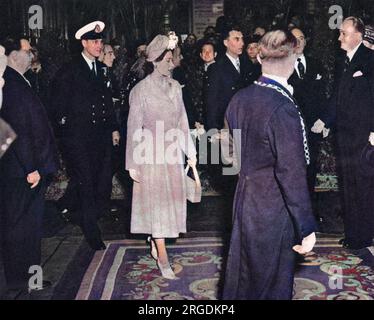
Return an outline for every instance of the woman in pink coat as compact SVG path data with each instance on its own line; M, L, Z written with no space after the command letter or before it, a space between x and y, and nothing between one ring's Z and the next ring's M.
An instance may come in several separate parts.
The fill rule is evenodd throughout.
M172 62L173 58L172 50L176 43L165 36L157 35L146 49L147 60L152 69L152 73L134 87L130 94L130 108L128 122L126 157L126 167L134 181L131 224L131 232L138 234L148 234L152 249L151 253L164 277L170 279L177 279L170 266L165 245L165 238L178 238L179 234L186 232L186 189L184 167L185 154L190 165L196 165L196 150L191 137L186 113L182 98L182 92L180 84L171 78L170 73L174 66Z

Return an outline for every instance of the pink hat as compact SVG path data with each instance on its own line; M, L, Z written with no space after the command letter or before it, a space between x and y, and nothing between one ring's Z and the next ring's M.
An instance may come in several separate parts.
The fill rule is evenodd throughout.
M161 35L157 35L146 48L146 54L147 60L148 62L152 62L162 55L163 52L168 49L169 45L169 39L167 36Z

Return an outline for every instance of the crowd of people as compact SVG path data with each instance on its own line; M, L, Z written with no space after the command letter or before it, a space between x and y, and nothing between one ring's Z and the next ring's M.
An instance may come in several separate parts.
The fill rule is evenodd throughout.
M237 156L241 165L240 175L222 176L223 168L231 165L222 160L217 163L207 162L212 183L233 205L233 229L229 246L223 294L223 299L290 299L292 295L293 273L296 255L310 252L315 244L317 227L311 206L316 179L319 142L334 130L337 138L337 154L344 217L345 237L341 242L347 249L360 249L371 245L374 233L373 173L374 127L374 51L374 30L355 17L348 17L340 28L342 56L337 58L334 92L330 99L326 95L327 76L321 64L304 53L307 46L305 34L296 26L286 31L257 28L249 35L244 35L238 26L230 24L218 35L213 27L207 27L202 40L190 33L182 44L175 34L158 35L148 43L139 43L134 60L124 57L115 42L104 43L104 22L95 21L77 30L75 37L82 45L82 51L58 71L47 86L39 86L38 75L43 68L36 58L36 50L25 37L8 37L0 43L4 48L0 62L4 70L3 102L1 111L0 198L1 240L5 274L9 289L27 286L29 266L40 265L42 225L46 188L59 168L61 157L69 178L67 189L55 205L64 218L79 225L88 244L94 250L106 250L97 221L110 209L113 174L117 175L131 202L131 233L148 235L150 251L163 277L174 280L178 279L169 261L165 240L186 232L187 202L184 165L186 157L189 166L197 167L199 146L192 141L190 129L203 129L210 134L210 147L214 148L223 139L225 130L241 130L241 140L233 142L241 153ZM177 147L171 139L158 140L159 122L164 133L178 128ZM175 162L169 163L165 156L169 148L174 148ZM154 161L139 162L143 152ZM150 142L144 138L149 132L152 137Z

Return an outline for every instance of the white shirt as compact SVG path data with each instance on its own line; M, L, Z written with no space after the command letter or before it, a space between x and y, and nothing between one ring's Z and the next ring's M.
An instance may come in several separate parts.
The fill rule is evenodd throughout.
M240 67L240 61L239 57L235 58L231 56L226 52L226 55L230 60L234 66L236 70L240 73L240 69L238 68L238 64Z
M215 60L212 61L208 63L204 63L204 68L205 72L206 72L208 68L211 64L215 63Z
M271 79L277 82L287 89L291 94L292 96L294 92L293 86L289 85L287 81L288 79L284 77L281 77L264 73L263 72L263 76L267 78Z
M306 59L304 54L301 55L301 56L296 59L300 59L301 59L301 63L303 64L305 72L305 74L307 69L306 63ZM299 77L300 77L300 75L298 67L299 61L297 60L295 62L295 69Z
M83 52L81 53L83 57L87 63L91 71L93 67L92 63L94 62L95 70L96 75L97 73L96 64L96 60L90 60Z
M353 58L358 49L363 42L361 41L353 50L349 52L347 50L347 56L351 62Z

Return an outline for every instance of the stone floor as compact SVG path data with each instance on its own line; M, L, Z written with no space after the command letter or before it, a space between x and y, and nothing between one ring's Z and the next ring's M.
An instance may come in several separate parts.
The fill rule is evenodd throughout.
M10 292L4 293L1 289L5 281L0 279L0 293L3 299L19 299L48 300L52 298L55 288L63 276L65 271L80 247L85 244L79 227L66 223L59 215L53 202L48 202L44 223L44 238L42 244L42 251L43 255L42 260L43 274L44 278L52 282L52 287L42 291L34 292L30 295L25 292ZM231 210L231 202L221 197L203 197L201 204L189 204L188 208L187 233L182 237L227 236L230 234ZM315 201L315 210L319 216L320 228L320 232L331 234L342 234L342 224L339 215L340 210L338 204L337 193L323 193L317 194ZM130 215L124 206L124 201L112 201L112 208L114 209L100 220L100 225L103 235L104 240L108 240L130 238L138 238L130 234L129 229Z

